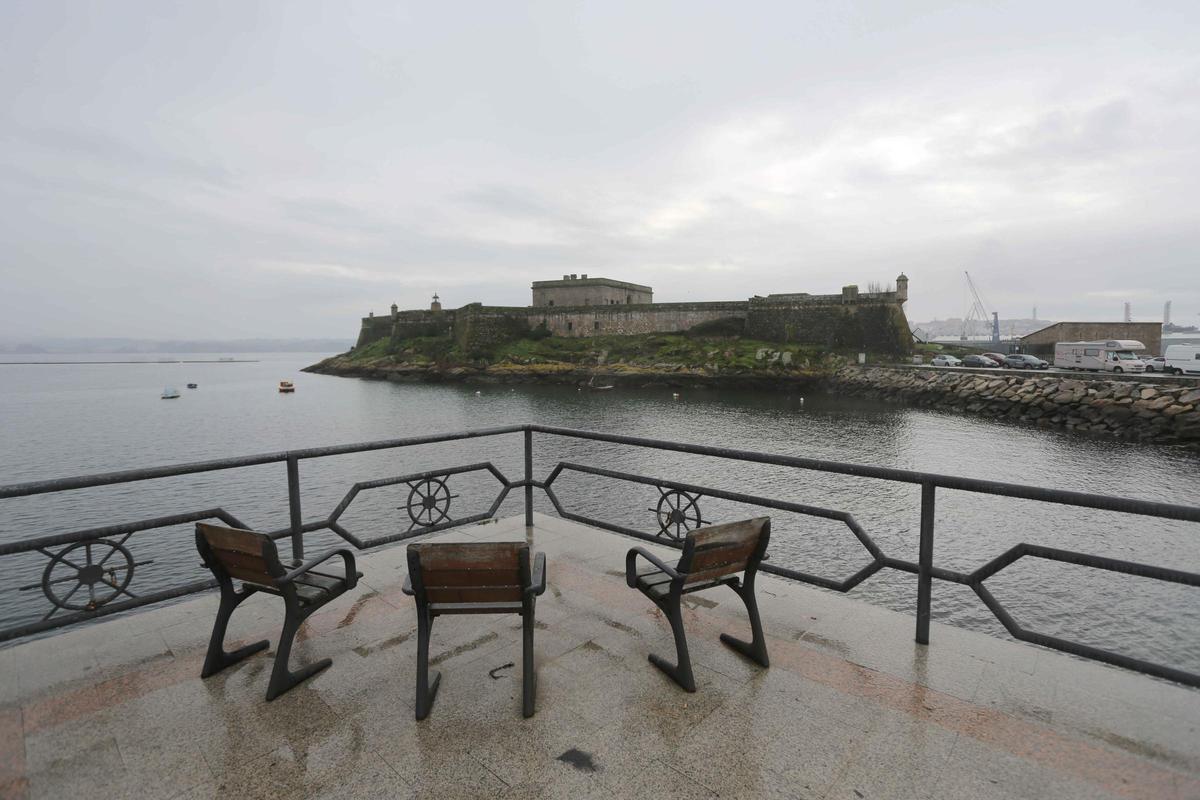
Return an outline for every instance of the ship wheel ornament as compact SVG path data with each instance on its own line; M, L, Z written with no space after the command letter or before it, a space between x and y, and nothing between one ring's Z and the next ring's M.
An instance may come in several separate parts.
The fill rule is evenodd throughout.
M648 510L655 511L659 525L659 536L678 541L683 539L688 532L697 528L704 524L698 503L700 495L692 495L681 490L664 491L660 486L659 490L661 495L656 508Z
M404 508L407 512L411 522L409 530L419 527L429 527L451 519L448 512L452 499L459 496L451 494L444 477L434 477L408 483L410 491Z
M123 540L93 539L74 543L55 554L47 553L50 559L42 575L41 587L45 596L54 606L47 618L58 610L79 611L91 611L100 608L123 594L131 598L137 597L127 589L132 577L136 564Z

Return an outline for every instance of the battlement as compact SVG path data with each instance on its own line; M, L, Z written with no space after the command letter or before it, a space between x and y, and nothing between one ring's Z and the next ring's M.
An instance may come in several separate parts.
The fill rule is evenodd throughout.
M398 340L421 336L452 336L466 350L518 337L540 327L557 336L574 337L685 332L704 324L721 323L722 330L742 330L746 335L765 340L900 353L908 352L912 342L902 307L907 298L907 276L898 276L894 291L859 292L856 285L844 286L840 294L779 293L733 301L655 303L650 286L585 275L564 275L562 280L532 282L533 304L527 307L489 306L477 302L444 311L436 295L430 309L402 311L393 303L390 315L363 317L357 347L388 337Z

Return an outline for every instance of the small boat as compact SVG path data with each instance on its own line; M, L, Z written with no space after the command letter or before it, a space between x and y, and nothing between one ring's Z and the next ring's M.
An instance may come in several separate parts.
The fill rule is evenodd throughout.
M196 383L188 383L187 386L188 389L194 389L198 388L198 384Z
M179 391L172 387L165 387L161 395L161 399L176 399L181 396Z
M610 384L606 385L595 385L595 376L592 377L586 385L591 391L605 391L613 389L615 386Z
M278 392L283 393L291 393L295 391L295 387L291 381L283 380L279 382Z

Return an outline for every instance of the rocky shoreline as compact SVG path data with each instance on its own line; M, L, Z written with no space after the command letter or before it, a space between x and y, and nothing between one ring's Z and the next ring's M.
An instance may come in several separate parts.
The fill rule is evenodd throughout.
M1179 443L1200 451L1200 387L1194 382L1175 384L1054 375L964 372L886 367L845 367L826 384L834 392L1031 423L1041 427L1066 429L1134 440Z
M535 384L575 386L595 390L611 388L658 388L797 389L818 387L831 374L826 371L784 367L754 370L723 370L715 372L711 369L670 363L658 364L651 367L632 367L621 365L590 367L560 363L546 364L467 366L449 366L382 361L362 363L341 357L333 357L302 370L311 373L408 383Z

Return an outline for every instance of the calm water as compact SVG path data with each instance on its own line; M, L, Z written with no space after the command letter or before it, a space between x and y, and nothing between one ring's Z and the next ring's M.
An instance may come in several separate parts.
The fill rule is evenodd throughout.
M528 421L1192 504L1200 502L1200 457L1167 447L1106 441L846 398L757 393L641 391L589 393L563 387L481 387L400 385L299 373L320 355L253 355L260 363L0 366L0 484L53 477ZM1200 671L1200 597L1196 590L1025 558L987 582L994 593L1026 627ZM938 495L935 564L968 571L1022 540L1189 570L1200 570L1200 526L942 491ZM542 478L560 459L850 511L889 555L916 560L920 492L916 487L541 436L537 437L535 473ZM273 529L287 525L287 495L282 464L0 502L0 540L8 541L220 505L250 525ZM353 482L489 460L512 479L521 476L521 437L515 436L303 462L301 468L305 519L325 517ZM868 557L842 524L773 512L772 560L810 572L842 579L864 565ZM554 488L573 510L653 531L657 489L574 474L562 477ZM139 593L201 577L188 526L138 533L126 543L138 562L130 589ZM39 590L19 591L16 587L38 582L47 559L38 554L0 559L0 622L39 619L50 608ZM407 485L362 492L341 522L363 538L406 529ZM1006 636L983 605L965 588L934 582L934 615L940 620ZM915 603L915 578L885 570L851 593L858 598L912 613ZM498 489L490 476L475 474L453 478L453 516L485 510ZM702 499L703 519L721 521L755 513L731 503ZM158 397L164 385L178 386L184 397L166 402ZM522 513L516 492L501 509L502 517ZM312 536L310 551L334 543L331 533ZM294 396L275 391L281 378L296 382ZM552 511L538 492L538 510Z

